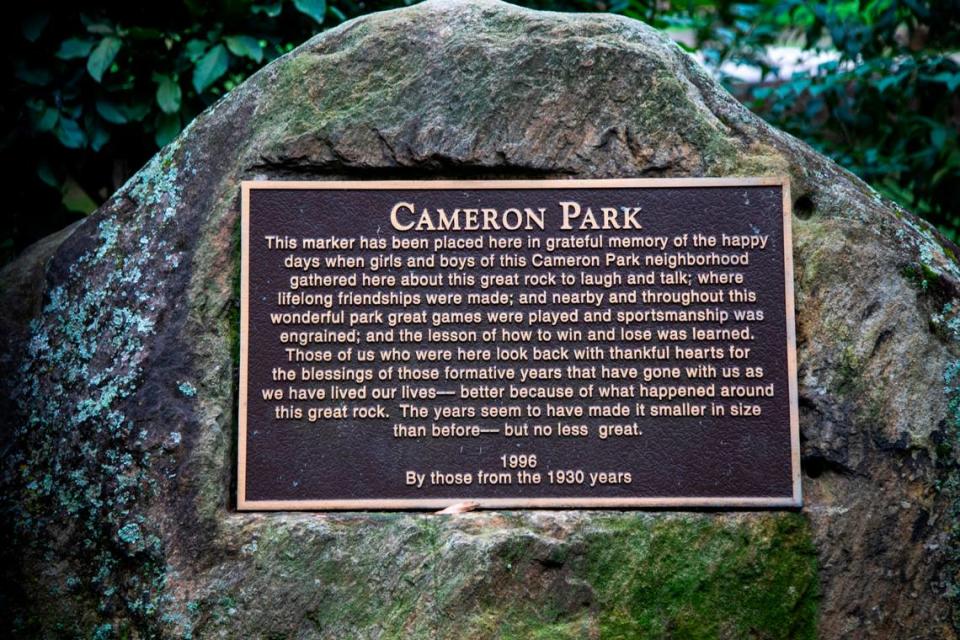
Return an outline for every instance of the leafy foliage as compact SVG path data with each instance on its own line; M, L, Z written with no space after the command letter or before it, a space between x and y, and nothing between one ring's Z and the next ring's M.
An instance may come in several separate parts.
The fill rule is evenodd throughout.
M337 1L335 5L322 0L183 0L169 3L121 3L109 9L97 4L76 3L55 12L20 3L5 23L14 55L7 56L8 99L0 109L3 119L0 147L9 173L8 221L0 248L0 264L32 242L92 210L199 113L259 68L319 31L362 13L410 4L414 0ZM960 183L960 72L956 53L960 46L960 0L853 0L821 2L794 0L711 1L699 0L526 0L519 3L542 9L617 12L669 31L713 68L740 99L778 127L788 130L865 178L889 196L925 216L955 239L960 224L954 195ZM773 45L792 44L811 54L827 54L809 70L789 76L769 54ZM754 70L760 81L747 83L726 73L731 64Z
M8 98L0 108L3 120L0 142L9 184L7 223L0 245L0 265L32 242L93 211L160 147L171 141L189 121L264 64L289 51L318 31L373 9L403 6L403 0L390 0L370 6L346 1L337 7L313 0L223 0L212 2L185 1L165 3L119 3L108 8L102 3L75 3L53 11L26 3L17 4L3 40L13 49L7 57Z
M884 194L937 225L950 238L957 241L960 230L960 202L956 194L960 186L960 63L960 1L864 0L857 2L806 2L799 0L779 0L771 2L726 5L714 21L698 24L699 41L708 63L719 69L728 61L760 69L763 81L745 86L726 77L727 86L751 108L775 125L803 139L873 185ZM787 75L768 58L769 47L787 40L812 55L828 54L802 72Z

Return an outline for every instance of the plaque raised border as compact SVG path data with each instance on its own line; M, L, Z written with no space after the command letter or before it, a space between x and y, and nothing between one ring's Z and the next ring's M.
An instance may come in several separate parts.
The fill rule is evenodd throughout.
M301 510L434 510L465 502L475 503L477 508L499 509L558 508L718 508L741 509L802 507L799 431L795 315L791 219L792 207L789 177L747 177L743 178L673 178L502 180L274 181L251 180L241 182L241 271L240 356L238 418L237 508L242 511ZM656 188L738 187L739 186L781 186L783 199L782 210L784 263L787 372L790 431L792 497L712 497L708 496L611 498L477 498L466 495L456 498L304 500L246 500L246 448L247 432L249 295L250 191L259 189L310 190L339 189L362 190L409 189L423 190L490 189L537 190L541 189Z

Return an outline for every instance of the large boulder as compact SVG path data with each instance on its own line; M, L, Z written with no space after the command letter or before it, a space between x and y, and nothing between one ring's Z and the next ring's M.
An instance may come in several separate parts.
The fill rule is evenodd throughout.
M39 244L2 272L3 456L3 624L23 637L476 638L500 637L855 638L957 638L959 325L960 274L952 246L929 227L805 145L751 115L666 37L641 23L619 17L532 12L494 1L431 1L407 9L371 15L326 32L264 68L198 118L83 223ZM240 181L244 179L491 178L785 175L793 181L800 405L805 505L801 512L484 512L450 516L423 514L238 513L235 506Z

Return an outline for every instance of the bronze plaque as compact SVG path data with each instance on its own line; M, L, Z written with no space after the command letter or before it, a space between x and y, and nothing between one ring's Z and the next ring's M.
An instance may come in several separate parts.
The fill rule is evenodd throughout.
M789 183L781 178L508 181L244 182L242 186L242 241L238 509L438 509L463 501L491 508L562 507L796 507L801 506Z

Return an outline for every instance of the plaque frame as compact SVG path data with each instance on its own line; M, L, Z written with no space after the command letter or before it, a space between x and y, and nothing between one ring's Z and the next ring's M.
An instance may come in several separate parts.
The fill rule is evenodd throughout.
M789 177L784 176L763 177L571 179L465 180L387 180L353 181L243 180L241 186L240 361L238 399L238 420L237 511L439 510L460 503L471 503L478 509L739 509L798 509L803 506L800 455L792 221L792 202ZM792 496L788 497L716 497L704 496L612 498L477 498L466 495L460 498L303 500L247 500L246 495L246 460L248 373L250 194L252 190L271 189L340 189L363 190L414 189L420 190L487 189L511 189L528 190L551 189L738 187L736 186L780 186L782 190L782 213L784 262L787 372L790 431Z

